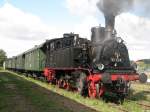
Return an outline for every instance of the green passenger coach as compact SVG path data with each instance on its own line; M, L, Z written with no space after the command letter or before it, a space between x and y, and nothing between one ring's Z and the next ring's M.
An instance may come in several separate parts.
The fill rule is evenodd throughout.
M16 69L21 71L24 70L24 64L25 58L25 54L20 54L22 55L18 55L16 58Z
M45 54L44 48L44 44L38 46L36 46L32 49L31 49L26 52L25 53L25 71L31 71L42 72L45 66L46 57Z
M13 57L11 60L11 64L12 62L11 67L11 68L15 70L16 68L16 57Z

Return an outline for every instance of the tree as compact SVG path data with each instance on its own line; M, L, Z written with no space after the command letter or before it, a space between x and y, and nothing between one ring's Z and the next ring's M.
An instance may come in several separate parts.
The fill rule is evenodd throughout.
M6 60L7 56L6 57L6 52L4 50L0 49L0 66L2 66L4 61Z

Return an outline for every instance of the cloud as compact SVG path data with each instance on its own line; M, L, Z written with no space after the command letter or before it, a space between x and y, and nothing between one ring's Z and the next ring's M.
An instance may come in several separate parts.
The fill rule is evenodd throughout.
M9 38L25 40L32 40L44 38L48 36L50 31L49 27L42 23L42 22L39 17L36 16L29 13L24 12L19 9L15 7L10 4L6 3L5 5L0 8L0 36L4 38Z
M38 45L42 43L44 41L40 40L32 41L27 41L14 39L4 38L0 38L0 48L1 48L6 51L8 57L16 56L17 55L22 53L27 50L32 48L33 47L35 46L33 45Z
M96 15L98 14L102 15L102 14L98 9L96 6L96 4L98 0L66 0L66 6L70 12L72 14L76 16L80 16L81 17L81 21L75 25L74 25L72 29L74 31L72 32L79 33L80 35L80 36L85 38L85 37L89 39L90 39L91 33L91 27L96 26L100 25L99 24L98 17L100 17ZM99 19L102 20L104 19Z
M149 19L142 17L137 16L130 13L124 13L122 14L116 18L116 27L118 34L119 35L125 40L129 49L129 52L131 59L138 60L136 59L146 58L150 58L150 52L149 54L150 44L150 38L147 36L149 36L150 28L150 19Z
M133 10L140 16L147 17L145 18L150 18L150 12L149 14L150 6L150 0L134 0L134 6Z
M17 8L12 5L8 3L6 3L1 7L0 8L0 48L5 50L7 53L9 57L19 54L24 51L31 48L36 44L39 44L47 39L54 38L51 36L55 35L55 39L57 37L61 37L59 36L62 35L63 31L64 30L59 27L53 26L50 27L43 23L43 21L37 16L27 12L22 11L21 9Z
M99 1L97 0L66 0L66 6L69 10L71 13L84 16L91 15L93 15L95 12L95 15L98 10L97 11L97 7L95 7L96 5L96 1Z
M99 24L98 20L96 20L98 19L92 16L88 16L84 18L81 22L82 23L77 23L79 24L75 25L74 30L74 32L80 34L80 36L86 38L90 39L91 33L91 28L94 26L98 26Z

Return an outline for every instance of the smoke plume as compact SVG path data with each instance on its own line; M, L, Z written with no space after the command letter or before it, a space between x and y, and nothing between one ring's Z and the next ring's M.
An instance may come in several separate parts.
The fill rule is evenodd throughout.
M137 14L139 15L137 16L141 16L148 17L149 19L150 15L149 11L150 9L150 0L98 0L97 5L97 6L101 12L103 12L104 15L111 15L116 16L124 12L126 12L130 10L131 8L132 12L131 10L130 13Z
M103 15L111 15L116 16L123 12L127 11L131 8L132 8L134 0L99 0L99 2L97 4L98 8L105 14Z

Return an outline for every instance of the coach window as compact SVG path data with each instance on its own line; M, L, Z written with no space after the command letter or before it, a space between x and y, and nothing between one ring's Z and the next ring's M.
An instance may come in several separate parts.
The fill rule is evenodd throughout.
M61 43L62 42L58 41L56 43L56 49L60 49L61 47Z
M47 43L47 48L49 51L49 45Z
M65 47L72 46L72 40L71 39L67 39L65 42Z
M53 42L51 43L50 44L50 50L54 50L54 42Z

